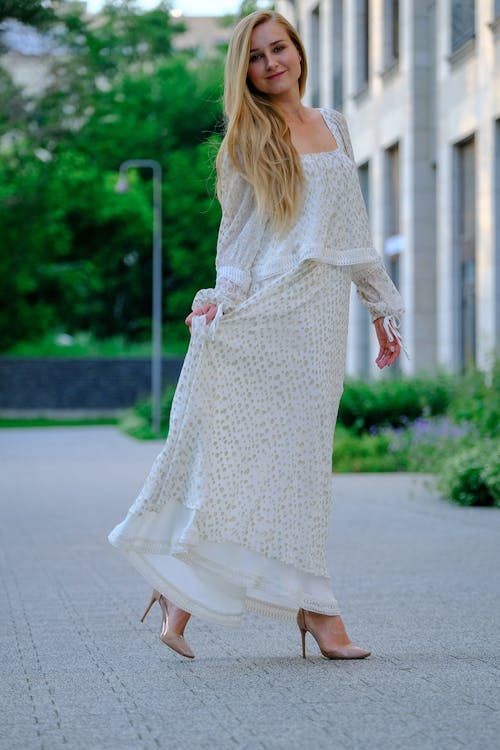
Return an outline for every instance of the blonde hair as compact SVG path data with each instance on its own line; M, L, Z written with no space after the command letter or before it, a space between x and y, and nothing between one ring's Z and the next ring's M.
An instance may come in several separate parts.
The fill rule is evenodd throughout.
M258 210L269 217L278 229L284 229L289 226L299 209L304 176L299 155L292 143L290 130L282 115L273 105L267 95L254 89L247 78L250 54L251 37L254 29L268 21L276 21L282 25L296 48L301 59L301 73L298 81L300 97L304 93L307 74L307 62L304 47L295 29L281 14L273 11L256 11L243 18L236 26L231 37L226 60L224 87L224 107L227 126L226 133L217 157L218 184L217 191L221 196L221 171L223 158L226 151L234 166L253 187Z

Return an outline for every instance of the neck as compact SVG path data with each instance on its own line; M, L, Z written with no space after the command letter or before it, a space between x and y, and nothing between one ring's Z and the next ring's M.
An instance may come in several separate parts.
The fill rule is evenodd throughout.
M302 123L306 121L308 110L302 103L298 94L292 93L280 97L273 98L272 103L284 118L287 123L296 122Z

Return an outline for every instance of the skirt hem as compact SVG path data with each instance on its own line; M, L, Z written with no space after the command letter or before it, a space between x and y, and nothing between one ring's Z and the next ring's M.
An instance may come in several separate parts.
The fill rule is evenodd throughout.
M296 594L293 606L287 606L258 597L256 588L251 588L252 594L243 592L237 603L241 605L241 611L225 611L212 609L204 603L185 594L170 580L163 575L142 555L135 549L118 538L113 538L109 535L111 544L120 550L133 566L150 584L154 588L161 592L177 606L204 620L221 624L236 626L240 624L244 613L247 611L257 615L290 622L295 622L298 608L302 608L307 610L329 615L336 615L340 614L336 600L332 597L334 604L322 603L316 600L311 599L305 594ZM172 553L173 558L181 561L192 568L199 565L203 558L193 557L185 550ZM214 575L213 569L205 568L208 573ZM234 572L231 577L234 584L235 578Z

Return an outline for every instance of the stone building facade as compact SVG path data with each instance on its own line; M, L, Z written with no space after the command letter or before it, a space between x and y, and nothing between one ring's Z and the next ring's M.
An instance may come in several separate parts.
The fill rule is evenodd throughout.
M407 310L402 328L412 358L400 362L404 372L441 367L458 372L472 362L487 370L500 345L500 65L500 0L278 0L276 8L297 26L307 48L310 70L306 103L313 106L332 106L344 112L349 125L375 243L405 299ZM368 318L353 295L347 372L364 377L374 374L375 337L370 333Z

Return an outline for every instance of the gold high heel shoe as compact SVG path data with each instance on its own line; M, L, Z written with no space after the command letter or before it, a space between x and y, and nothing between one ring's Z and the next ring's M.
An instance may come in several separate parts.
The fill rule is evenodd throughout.
M369 656L371 652L363 649L353 644L338 647L333 649L329 649L321 643L320 638L306 622L305 612L302 608L298 610L297 619L297 623L301 633L302 643L302 657L306 658L305 640L306 632L310 632L315 639L323 656L329 659L361 659Z
M155 602L158 601L162 611L162 625L160 635L160 640L172 649L181 655L188 658L194 658L194 654L185 640L182 633L169 632L168 627L168 601L165 596L156 590L154 590L151 599L141 619L142 623Z

